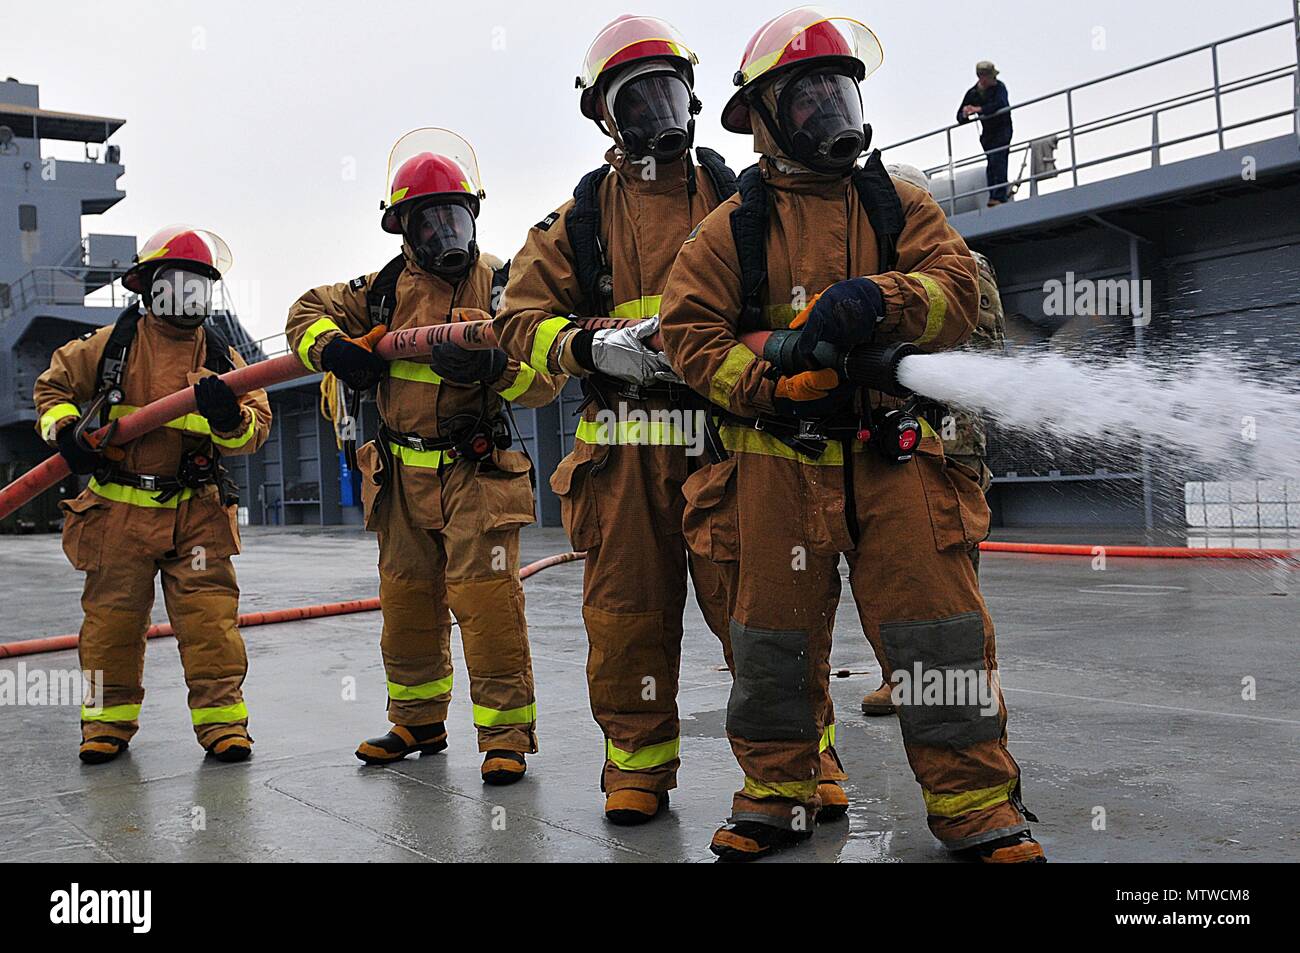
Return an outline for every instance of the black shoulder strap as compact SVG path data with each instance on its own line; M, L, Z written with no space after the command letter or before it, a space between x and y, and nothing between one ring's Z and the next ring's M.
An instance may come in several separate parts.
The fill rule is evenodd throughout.
M396 291L398 280L405 267L405 254L399 254L385 265L378 273L366 293L366 308L372 327L382 324L387 325L397 303Z
M892 180L881 159L879 150L874 150L863 167L854 172L853 180L861 202L866 211L876 237L879 254L877 273L881 274L896 270L898 260L897 244L905 222L902 205Z
M498 268L493 270L491 286L491 293L488 310L494 317L500 305L509 277L511 261L507 260Z
M204 367L219 375L234 369L234 363L230 355L230 346L224 334L211 320L204 324L205 340L205 354Z
M753 165L742 172L736 182L742 203L731 213L730 222L741 274L742 328L761 328L762 307L761 296L767 280L766 263L766 238L769 212L767 191L759 166Z
M698 145L695 150L698 163L708 175L720 202L724 201L737 192L737 175L726 163L724 157L714 150Z
M599 201L599 187L609 172L609 165L604 165L583 176L574 191L575 203L566 216L566 228L569 242L573 250L576 276L591 316L606 315L610 309L609 297L612 293L612 278L601 241L601 213Z
M121 312L115 322L97 368L98 392L103 393L120 387L126 362L142 313L137 304L132 304Z

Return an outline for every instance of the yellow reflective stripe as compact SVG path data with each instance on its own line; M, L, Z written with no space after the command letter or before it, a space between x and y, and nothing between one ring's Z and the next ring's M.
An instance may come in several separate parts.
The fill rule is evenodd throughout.
M166 422L163 426L167 428L180 430L201 435L210 435L211 431L209 421L198 413L192 413ZM138 406L119 404L110 408L109 415L110 420L116 420L129 415L139 410Z
M408 381L432 384L440 384L443 380L429 365L400 359L390 362L388 370L389 377Z
M1008 800L1017 782L1013 779L997 786L954 794L934 794L923 788L922 793L929 815L950 818L989 808Z
M248 712L245 703L241 701L233 705L218 707L191 709L192 725L224 724L236 722L248 719Z
M311 363L310 352L316 341L321 334L330 330L342 331L334 321L328 318L320 318L308 327L299 342L297 349L297 353L304 366L310 370L315 371L320 370Z
M757 355L744 344L737 344L729 350L710 381L710 399L724 408L730 406L730 395L737 382L749 366L757 359Z
M929 276L919 273L908 273L907 277L913 278L920 282L925 290L929 305L926 326L923 332L913 343L917 345L927 344L935 339L939 334L943 327L947 309L947 302L945 294L937 282Z
M452 690L453 674L441 679L413 686L404 686L389 680L387 684L389 699L394 700L428 700L448 693Z
M780 457L813 466L841 466L843 462L842 445L837 441L828 442L825 450L819 458L813 458L797 452L770 434L748 427L724 424L720 429L723 445L732 451ZM855 441L855 447L861 446L860 442Z
M556 339L561 332L573 325L567 317L552 317L541 322L534 331L533 342L528 362L534 369L545 373L549 373L548 357Z
M790 324L802 309L796 309L792 304L773 304L765 307L765 314L770 327L774 329L779 328L783 329L788 328Z
M754 798L762 798L779 797L802 801L810 801L815 794L818 782L816 779L804 781L782 782L765 782L746 776L744 780L743 793Z
M256 428L256 415L250 413L250 421L248 427L241 435L230 438L224 438L212 433L212 441L215 445L231 449L237 449L247 444L254 436Z
M644 296L615 306L612 310L610 316L614 318L639 320L651 317L658 314L663 296L655 295L653 296Z
M649 420L617 421L613 440L611 442L607 424L585 419L579 422L574 439L585 443L602 446L611 444L624 445L685 446L689 443L682 432L675 424Z
M54 405L43 413L39 419L39 430L43 439L49 442L53 437L53 428L60 421L68 417L80 417L80 410L75 404L65 402Z
M625 771L641 771L667 764L679 757L680 745L680 738L675 738L670 741L647 746L631 752L619 748L606 739L606 757L617 769Z
M227 448L236 449L248 443L254 435L256 427L256 416L251 417L248 428L240 435L232 438L223 438L212 434L210 423L206 418L196 412L166 422L163 426L170 429L175 429L196 435L210 436L214 444ZM109 420L116 420L134 413L140 409L135 405L118 404L109 409Z
M390 196L389 205L390 207L403 199L409 191L409 187L401 187L393 192Z
M194 490L187 488L164 502L160 502L153 498L160 494L155 490L145 490L113 482L103 483L92 477L88 485L92 492L111 501L146 508L176 509L179 503L193 497Z
M835 744L835 724L831 723L830 725L826 726L823 730L819 744L819 753L823 752Z
M925 417L920 417L919 420L921 430L922 438L929 436L939 436Z
M390 446L393 452L403 465L424 468L437 469L443 462L451 462L445 450L437 450L421 451L396 443L390 442Z
M521 396L528 390L535 378L537 372L530 366L526 364L520 364L514 382L507 388L499 393L500 397L507 401L512 401Z
M532 703L525 706L507 710L498 710L474 704L472 706L472 718L475 725L483 727L490 727L506 725L529 725L536 721L536 704Z
M92 708L84 706L81 709L81 720L91 722L124 722L137 720L142 708L141 704L125 704L121 705L98 708Z

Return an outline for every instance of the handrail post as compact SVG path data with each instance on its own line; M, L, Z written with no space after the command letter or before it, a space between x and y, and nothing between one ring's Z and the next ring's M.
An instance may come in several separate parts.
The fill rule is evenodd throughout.
M1216 116L1216 124L1218 143L1221 152L1225 147L1225 140L1223 128L1223 121L1218 52L1218 46L1216 42L1211 48Z
M946 137L948 156L948 172L951 186L948 198L948 211L950 216L955 214L955 200L957 189L953 154L952 137L952 129L950 126L946 131ZM1296 1L1300 4L1300 0Z
M1152 113L1152 168L1157 168L1160 164L1159 120L1159 111Z
M1298 141L1300 141L1300 0L1295 0L1293 14L1293 31L1295 40L1297 65L1294 95L1295 130Z
M1072 88L1066 91L1067 105L1067 119L1069 131L1069 138L1071 153L1071 162L1072 184L1077 188L1078 182L1078 167L1075 134L1075 127L1072 94Z

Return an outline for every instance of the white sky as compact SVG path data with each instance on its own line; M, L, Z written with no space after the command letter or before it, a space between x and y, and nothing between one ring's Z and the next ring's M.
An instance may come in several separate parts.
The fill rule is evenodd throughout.
M48 2L5 5L0 36L0 75L40 84L43 107L126 118L113 140L122 150L126 199L110 212L84 221L85 232L148 234L161 225L180 220L218 231L234 249L233 285L245 324L258 337L282 331L286 308L303 289L377 269L397 251L397 242L378 228L388 150L401 133L421 125L445 126L466 136L477 150L488 196L480 222L481 245L504 258L515 253L527 229L567 197L580 174L599 164L607 140L578 112L573 80L587 46L601 25L623 12L653 13L675 24L700 56L696 89L705 106L697 125L697 142L721 150L737 170L752 160L748 139L723 132L717 120L746 40L763 21L795 4L793 0L711 3L664 0L627 7L621 2L311 2ZM880 146L950 123L978 59L994 59L1016 102L1290 16L1289 0L1235 0L1230 4L1180 0L1001 0L997 2L942 0L869 4L849 0L835 9L871 24L885 48L885 64L863 87L868 116ZM1245 49L1223 64L1228 76L1259 68L1259 50ZM1122 91L1102 90L1080 108L1100 115L1123 100ZM1189 88L1186 74L1164 76L1171 95ZM972 128L958 134L963 152L977 148ZM1148 78L1138 92L1141 102L1158 99ZM1270 62L1288 49L1269 44Z

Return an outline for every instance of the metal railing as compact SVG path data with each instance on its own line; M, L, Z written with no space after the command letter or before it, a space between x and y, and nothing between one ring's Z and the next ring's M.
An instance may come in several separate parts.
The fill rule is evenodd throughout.
M1014 190L1027 183L1032 196L1038 194L1040 181L1068 175L1070 186L1078 186L1080 172L1146 154L1153 168L1161 165L1161 150L1212 138L1220 151L1225 147L1225 134L1281 118L1292 119L1300 136L1300 0L1296 0L1294 16L1013 105L984 119L1025 111L1029 108L1053 104L1064 109L1066 124L1040 131L1006 146L1010 169L1018 156L1021 170L1011 181L958 192L957 171L984 164L988 154L983 150L959 158L954 152L953 131L982 121L952 124L893 143L883 150L889 158L902 158L901 149L942 138L947 160L923 169L930 177L945 173L951 185L950 194L939 196L950 215L955 213L958 200L981 196L1006 184ZM1159 66L1191 59L1209 52L1210 83L1187 93L1128 108L1078 124L1075 117L1078 94L1123 77L1131 77ZM1225 82L1221 79L1220 50L1228 45L1283 29L1291 30L1295 46L1295 60ZM1286 109L1268 111L1231 122L1224 120L1224 98L1237 93L1288 79L1294 102ZM1108 151L1091 158L1081 158L1080 141L1100 133L1145 119L1150 120L1151 141L1141 146ZM1209 127L1162 140L1160 122L1162 114L1213 101L1215 118ZM1069 163L1025 176L1023 170L1035 143L1051 138L1068 145Z
M134 295L122 288L117 281L127 269L122 267L76 264L35 267L0 293L0 319L38 305L81 305L125 307Z

